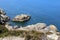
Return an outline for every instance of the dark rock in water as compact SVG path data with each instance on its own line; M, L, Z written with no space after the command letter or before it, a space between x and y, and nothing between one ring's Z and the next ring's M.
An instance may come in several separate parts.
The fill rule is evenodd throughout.
M30 16L25 14L20 14L22 15L18 15L11 21L18 22L23 22L28 21L31 17Z
M11 19L7 16L6 17L6 13L1 9L0 10L0 24L4 24L8 21Z

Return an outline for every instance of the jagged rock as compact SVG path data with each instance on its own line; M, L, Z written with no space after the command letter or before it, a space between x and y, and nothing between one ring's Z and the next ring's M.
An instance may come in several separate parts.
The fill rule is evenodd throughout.
M4 24L8 21L9 21L10 18L7 16L6 17L6 13L1 9L0 10L0 24Z
M12 21L18 22L22 22L27 21L31 18L30 16L25 14L20 14L22 15L17 15Z

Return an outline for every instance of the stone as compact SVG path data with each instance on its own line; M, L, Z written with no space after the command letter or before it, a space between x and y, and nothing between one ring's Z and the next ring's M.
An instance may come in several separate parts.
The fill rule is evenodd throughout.
M14 29L20 28L16 25L15 24Z
M46 32L46 30L41 30L46 27L46 24L44 23L39 23L35 24L29 25L25 27L20 28L22 27L18 28L18 29L22 30L20 29L25 30L31 31L34 30L41 32L41 31Z
M51 35L47 35L48 40L57 40L59 36L55 34L49 34Z
M4 10L0 8L0 14L6 15L4 14L6 14Z
M56 26L54 25L50 25L48 26L50 31L52 31L57 32L58 30Z
M9 24L11 23L6 23L5 26L9 31L14 30L13 28L14 27Z
M13 36L8 36L6 37L0 38L0 40L24 40L26 38L22 37L18 36L19 37Z
M41 28L39 29L44 29L46 26L46 24L44 23L39 23L35 24L35 25L37 29Z
M0 24L4 24L10 20L10 19L6 14L3 9L0 8Z
M19 22L23 22L28 21L31 17L30 16L25 14L20 14L22 15L18 15L11 21Z

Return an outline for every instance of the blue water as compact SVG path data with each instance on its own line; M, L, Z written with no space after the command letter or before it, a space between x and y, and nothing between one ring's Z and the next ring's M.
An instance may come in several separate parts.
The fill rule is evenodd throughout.
M55 24L53 25L57 26L57 27L60 31L60 0L0 0L0 8L3 8L6 12L8 16L10 16L11 19L13 19L16 15L24 13L30 15L31 16L31 20L23 24L19 23L19 25L28 25L37 23L42 22L48 24L46 25ZM12 24L13 24L13 23L12 22Z

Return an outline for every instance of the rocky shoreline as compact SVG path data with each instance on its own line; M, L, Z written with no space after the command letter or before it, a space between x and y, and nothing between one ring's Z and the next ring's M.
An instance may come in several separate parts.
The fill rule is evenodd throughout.
M29 34L30 36L29 37L32 35L33 36L33 38L37 36L37 34L36 34L36 36L34 35L35 33L39 33L39 35L38 35L39 37L38 38L39 38L39 40L41 39L41 40L60 40L60 33L55 25L49 25L48 27L47 24L44 23L37 23L32 25L27 25L28 26L22 27L22 26L15 25L15 26L10 25L10 23L7 22L11 19L8 16L6 16L6 13L2 9L0 9L0 26L1 24L4 25L4 27L8 29L8 31L13 31L14 32L14 31L17 31L18 32L18 31L24 31L23 34L24 34L25 31L27 32L28 31L29 33L25 33L25 34ZM13 21L19 21L19 22L23 22L26 21L30 19L30 16L24 14L23 15L18 15L13 19ZM13 36L11 36L12 37L11 40L25 40L24 38L20 39L19 37L16 37L15 36L13 37ZM3 39L0 38L1 40L5 40L6 39L6 40L10 40L8 35L8 37L5 37ZM40 33L43 33L41 37L39 35L40 35ZM34 40L31 38L29 40L31 39L31 40ZM31 32L33 31L33 33L30 33ZM27 38L26 40L28 40ZM20 33L20 32L19 32ZM40 38L39 37L40 37ZM16 39L15 39L16 38Z
M37 31L37 32L44 33L46 34L47 33L46 37L50 40L57 40L60 36L59 35L60 35L60 32L58 32L58 30L55 25L49 25L48 27L45 23L38 23L33 25L29 25L25 27L20 27L19 29L17 25L16 28L12 28L12 27L7 25L7 26L5 26L10 31L12 30L12 31L20 31L23 30L23 31ZM11 29L10 29L11 28Z
M4 24L10 20L10 19L6 14L4 10L0 8L0 24Z

